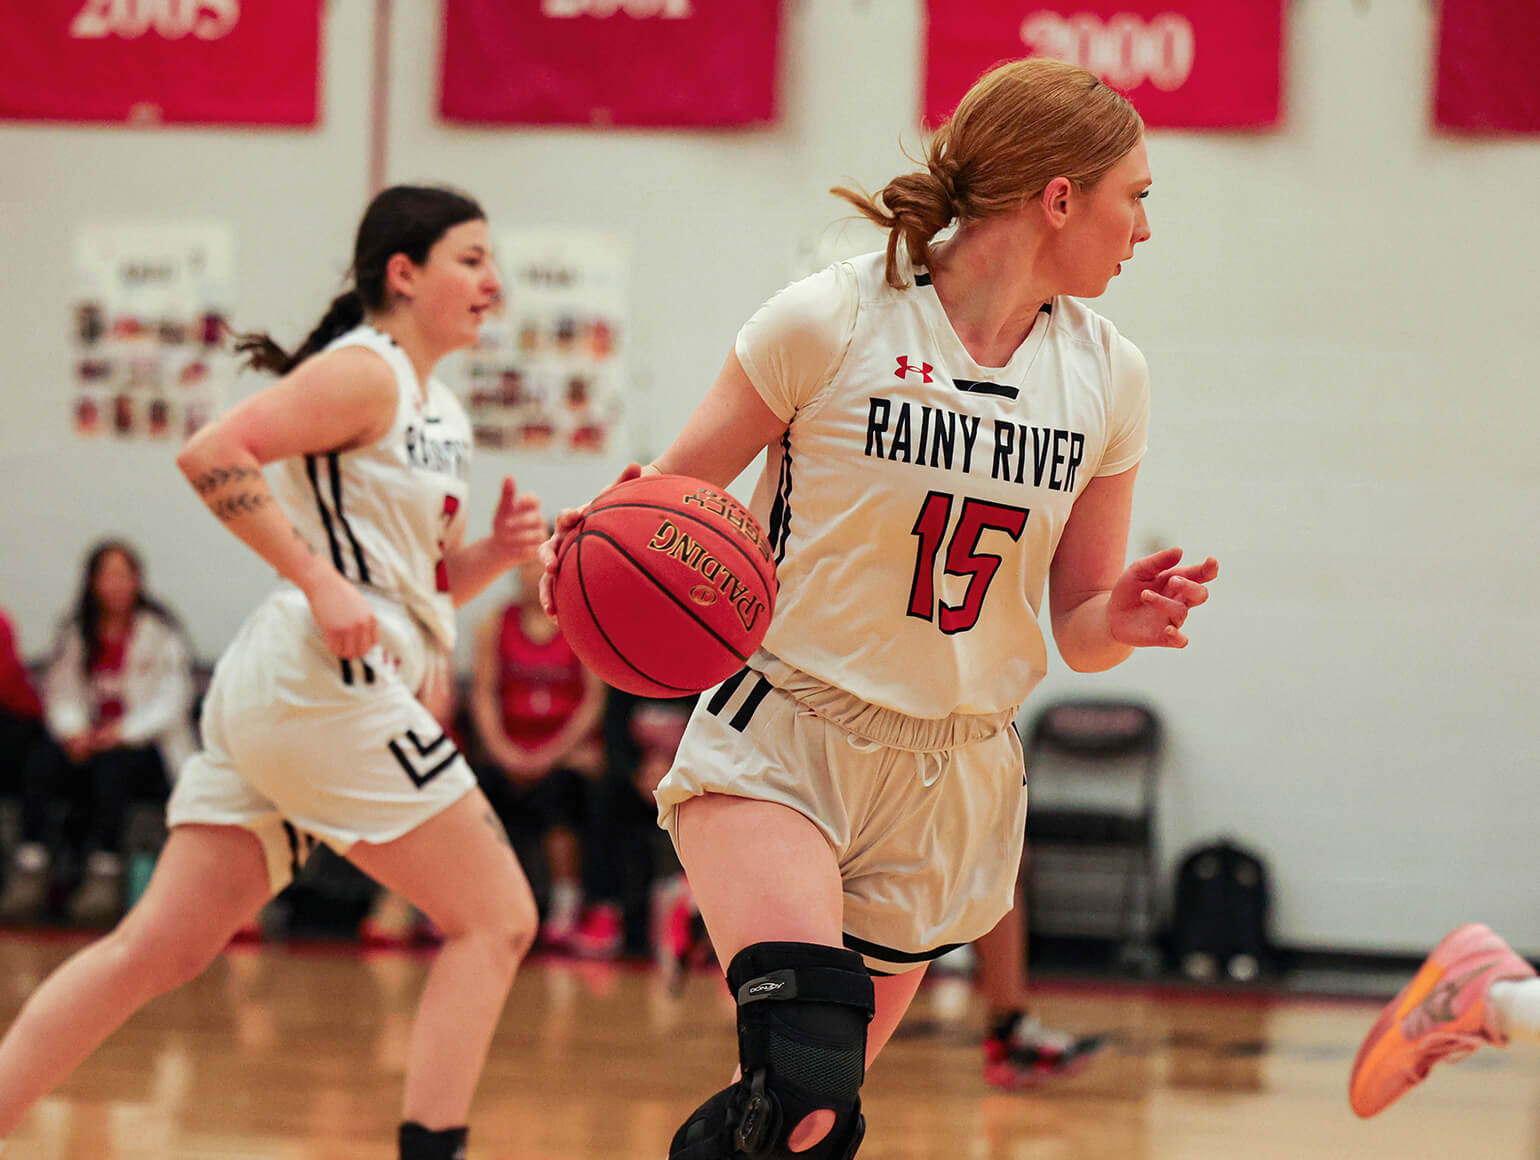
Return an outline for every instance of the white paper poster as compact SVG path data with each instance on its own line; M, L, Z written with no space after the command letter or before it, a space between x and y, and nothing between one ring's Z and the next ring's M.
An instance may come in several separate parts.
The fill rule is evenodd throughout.
M627 269L625 250L617 240L584 230L501 231L496 238L496 259L504 284L502 308L485 323L478 346L464 358L462 392L472 420L477 446L502 449L599 453L614 444L624 409Z
M72 428L82 438L108 434L121 439L184 439L213 417L235 370L236 359L220 347L233 293L233 235L230 227L212 224L138 223L79 227L75 241L76 298L69 341Z

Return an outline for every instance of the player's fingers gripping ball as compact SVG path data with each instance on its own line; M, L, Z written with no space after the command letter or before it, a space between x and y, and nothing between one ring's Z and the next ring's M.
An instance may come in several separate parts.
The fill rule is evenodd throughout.
M700 480L675 474L628 481L613 488L593 503L562 545L556 568L555 593L563 633L581 660L597 675L616 688L643 696L682 696L711 687L739 669L763 640L774 610L777 578L766 535L752 515L731 496Z

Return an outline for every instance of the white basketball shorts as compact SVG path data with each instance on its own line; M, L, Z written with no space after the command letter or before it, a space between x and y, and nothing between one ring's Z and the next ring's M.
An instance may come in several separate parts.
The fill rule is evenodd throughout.
M659 822L678 843L676 807L695 795L718 793L781 803L808 817L822 832L836 856L843 884L844 944L860 953L874 973L902 973L989 932L1013 904L1022 850L1027 798L1021 745L1013 727L1014 712L987 717L914 718L864 702L805 674L761 651L746 669L700 697L670 772L657 787Z
M424 644L406 616L377 607L383 642L363 659L340 660L328 651L302 592L284 587L267 599L249 616L218 663L201 713L204 749L184 763L168 808L168 824L234 824L251 830L262 843L274 893L285 888L318 839L344 855L355 842L385 843L410 832L476 787L475 777L456 745L414 695L408 682L422 677Z

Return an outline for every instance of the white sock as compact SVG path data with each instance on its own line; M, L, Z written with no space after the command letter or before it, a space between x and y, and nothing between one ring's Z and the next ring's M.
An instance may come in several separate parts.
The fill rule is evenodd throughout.
M1530 1042L1540 1042L1540 977L1531 979L1498 981L1490 986L1487 998L1488 1005L1495 1013L1498 1027L1508 1038Z
M549 920L555 922L567 922L574 921L581 907L582 895L580 884L572 879L559 879L551 883L550 892Z

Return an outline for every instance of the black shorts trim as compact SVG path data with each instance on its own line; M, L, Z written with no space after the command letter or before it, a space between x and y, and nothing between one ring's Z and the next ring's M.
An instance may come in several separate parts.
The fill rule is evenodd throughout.
M713 715L720 714L727 702L746 678L749 670L745 667L723 681L709 701L707 707L708 711Z
M729 722L730 727L741 733L746 729L760 705L773 687L768 680L757 673L757 683L745 698L738 710Z
M406 747L401 744L401 738L393 738L387 742L388 749L416 788L421 789L462 756L459 750L444 731L436 738L426 743L418 738L414 730L408 730L403 736L415 752L415 757L409 755ZM427 763L445 742L449 742L446 755L429 767Z
M314 848L316 841L313 835L299 830L289 821L285 819L282 824L289 847L291 878L297 879Z
M918 964L932 961L953 951L966 944L959 943L943 945L923 952L911 952L901 951L868 941L846 933L842 936L844 946L865 956L897 964Z

